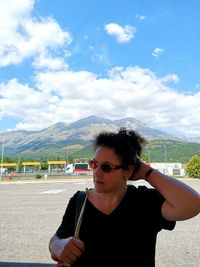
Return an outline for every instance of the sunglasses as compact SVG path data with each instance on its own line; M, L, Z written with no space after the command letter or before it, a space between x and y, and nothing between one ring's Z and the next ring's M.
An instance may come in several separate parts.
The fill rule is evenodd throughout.
M103 172L108 173L109 173L113 170L117 170L124 167L123 165L115 165L108 163L98 163L93 159L94 160L90 160L89 163L89 167L94 170L95 169L99 166Z

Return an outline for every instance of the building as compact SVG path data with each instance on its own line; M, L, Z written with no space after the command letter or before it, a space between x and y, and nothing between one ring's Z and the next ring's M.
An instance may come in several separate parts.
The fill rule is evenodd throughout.
M186 174L184 169L182 163L150 163L151 167L156 169L165 174L173 176L185 176Z

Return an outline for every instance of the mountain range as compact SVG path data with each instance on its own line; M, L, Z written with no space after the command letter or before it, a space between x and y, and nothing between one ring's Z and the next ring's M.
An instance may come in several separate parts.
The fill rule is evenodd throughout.
M5 155L12 156L26 155L37 153L41 153L46 154L57 151L56 153L59 153L68 149L71 151L77 151L83 148L89 144L94 139L95 135L101 131L117 131L121 127L127 127L133 129L137 131L148 140L152 140L156 139L163 140L174 140L182 142L191 142L191 139L182 138L168 134L168 133L152 128L146 124L136 119L132 118L126 118L118 120L113 120L107 119L100 117L94 116L90 116L68 124L61 122L55 124L49 127L39 131L31 131L21 130L5 132L0 134L0 140L2 140L4 135L4 145ZM192 140L193 142L200 143L200 139L195 139L197 140Z

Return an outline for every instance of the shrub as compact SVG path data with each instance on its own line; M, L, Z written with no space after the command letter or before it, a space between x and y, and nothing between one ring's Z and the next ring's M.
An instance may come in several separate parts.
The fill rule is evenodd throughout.
M41 179L42 177L42 175L40 174L36 174L35 177L37 179Z
M186 165L186 170L189 176L189 177L194 178L200 178L200 157L196 155L195 156L194 155Z

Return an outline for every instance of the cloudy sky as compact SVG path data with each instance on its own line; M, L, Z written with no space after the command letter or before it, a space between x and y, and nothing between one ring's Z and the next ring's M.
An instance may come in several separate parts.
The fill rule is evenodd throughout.
M200 8L200 0L162 0L158 1L152 0L66 0L0 0L0 132L11 130L40 130L60 121L69 123L88 116L94 115L115 120L127 117L135 118L154 128L177 134L192 136L200 136L200 20L199 12Z

